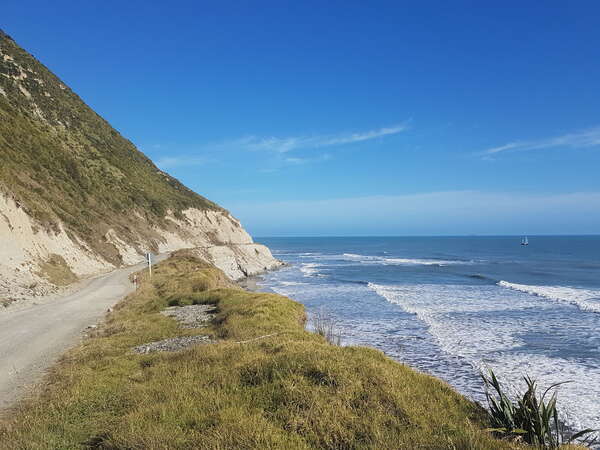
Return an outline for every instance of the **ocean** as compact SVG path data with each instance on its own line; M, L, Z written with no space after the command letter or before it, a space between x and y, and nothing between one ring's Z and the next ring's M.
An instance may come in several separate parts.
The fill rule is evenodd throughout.
M479 372L490 368L512 389L521 389L524 374L537 379L542 387L564 381L572 381L559 387L559 408L567 424L575 428L600 428L600 236L529 236L529 246L521 246L521 237L374 237L262 238L256 240L271 247L275 256L290 264L283 269L265 274L257 281L261 290L277 292L303 303L310 315L322 310L334 319L344 345L364 345L376 348L395 359L446 381L466 396L485 404Z

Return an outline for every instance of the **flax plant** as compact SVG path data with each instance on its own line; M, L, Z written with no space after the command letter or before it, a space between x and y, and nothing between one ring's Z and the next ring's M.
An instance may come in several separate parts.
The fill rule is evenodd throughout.
M481 373L484 384L491 426L490 431L511 439L522 440L527 443L543 449L555 449L563 445L578 442L584 445L594 443L596 438L592 435L597 430L587 429L576 432L569 432L564 424L560 419L557 407L557 387L571 381L567 381L553 384L539 396L537 381L528 376L523 377L527 388L514 401L507 393L498 380L494 372L490 369L488 375Z

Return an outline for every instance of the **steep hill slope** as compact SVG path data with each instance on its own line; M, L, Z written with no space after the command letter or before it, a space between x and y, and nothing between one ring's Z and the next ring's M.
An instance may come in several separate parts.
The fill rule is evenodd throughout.
M266 247L256 245L238 222L223 208L195 193L161 170L90 108L56 76L0 30L0 249L0 298L17 298L22 295L47 293L55 285L68 284L77 278L138 261L146 251L161 252L180 248L199 247L216 263L230 268L230 275L236 278L277 264Z

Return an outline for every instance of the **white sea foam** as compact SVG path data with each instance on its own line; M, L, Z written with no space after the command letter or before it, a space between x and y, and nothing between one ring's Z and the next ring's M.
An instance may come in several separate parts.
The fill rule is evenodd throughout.
M295 281L280 281L279 283L283 286L305 286L309 284L307 283L306 283Z
M476 357L483 347L490 351L504 351L524 344L517 336L520 331L526 331L517 324L507 325L500 322L497 315L492 314L501 311L509 311L515 309L515 305L526 306L515 300L520 295L498 295L498 288L492 286L446 285L424 284L387 286L369 283L370 288L391 303L397 304L406 311L414 314L429 326L429 331L436 340L441 349L452 355L468 358ZM458 312L462 318L459 322L454 317ZM527 302L526 308L540 302Z
M442 266L458 264L472 264L472 261L445 260L410 258L393 258L355 254L349 253L345 253L340 257L345 260L356 261L365 264L397 265L421 265Z
M310 303L315 300L322 302L329 302L337 300L346 302L361 289L368 291L367 286L360 286L344 284L329 283L319 284L320 278L312 278L310 282L305 283L285 280L278 281L270 286L275 292L282 295L289 296L295 300L305 303Z
M568 424L578 429L586 427L600 428L600 410L596 401L600 396L600 367L580 364L577 360L543 354L521 352L520 348L526 344L521 337L532 331L532 325L526 311L550 309L552 305L546 299L530 295L528 290L506 290L494 285L478 286L420 284L410 285L382 285L371 283L367 286L390 302L398 305L406 311L414 314L428 326L428 330L443 352L468 362L476 371L491 367L501 379L518 389L522 388L521 381L524 374L530 375L546 387L557 382L571 380L575 382L560 387L559 404ZM537 332L548 333L552 331L553 322L540 321L535 324ZM449 383L457 382L450 376Z
M350 253L345 253L341 256L351 259L360 259L369 258L369 257L362 255Z
M319 273L318 267L322 266L321 265L317 263L303 263L300 267L301 272L303 273L305 277L314 276Z
M322 253L308 252L304 252L302 253L298 253L297 256L301 258L318 258L324 255L320 254ZM289 254L294 254L292 253L291 253Z
M600 312L600 290L583 289L570 287L554 286L527 285L512 283L503 280L496 283L502 287L523 292L536 296L556 301L564 302L576 305L583 311Z
M471 262L463 261L456 261L440 260L418 259L396 258L383 258L384 262L388 264L392 264L423 265L436 265L441 266L457 264L468 264Z

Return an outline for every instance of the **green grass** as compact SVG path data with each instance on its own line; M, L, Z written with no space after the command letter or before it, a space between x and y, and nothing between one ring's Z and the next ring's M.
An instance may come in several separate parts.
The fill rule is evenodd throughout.
M447 384L395 362L371 348L331 346L324 337L304 330L305 313L302 305L280 295L246 292L231 284L221 272L182 252L157 266L152 281L144 279L140 289L119 304L95 334L65 356L52 371L38 397L20 406L0 424L0 447L8 449L68 449L84 447L110 449L280 448L291 449L318 448L406 448L489 449L518 448L517 444L496 440L482 429L488 426L484 410L453 391ZM158 313L171 302L215 304L218 316L207 329L180 330L175 321ZM208 333L217 342L198 346L178 352L140 355L130 353L131 347L168 337Z
M133 242L157 240L157 235L151 225L170 226L164 217L169 208L176 214L190 207L220 210L219 206L198 195L159 169L129 141L123 137L38 61L0 31L0 87L7 95L0 94L0 194L9 194L46 230L57 230L60 221L66 230L86 243L109 261L120 264L117 250L103 238L111 227L122 237ZM12 77L20 76L21 70L28 76L17 83ZM20 91L19 85L30 93L30 99ZM2 55L12 57L5 60Z

